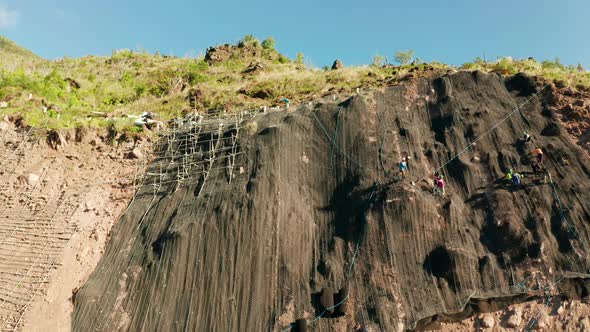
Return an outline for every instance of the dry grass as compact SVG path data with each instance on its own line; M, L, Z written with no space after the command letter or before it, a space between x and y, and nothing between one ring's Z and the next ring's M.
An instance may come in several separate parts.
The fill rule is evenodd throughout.
M68 128L80 126L101 127L108 126L123 130L137 131L124 116L149 111L158 113L164 121L180 116L189 109L188 95L191 90L199 90L200 98L194 107L198 111L223 108L229 111L277 104L284 97L289 98L295 104L331 93L340 92L352 92L358 87L367 88L381 86L386 82L403 76L411 70L423 71L425 66L443 70L448 69L447 65L436 63L392 67L370 66L348 67L337 70L324 70L308 67L301 63L291 61L273 50L263 49L257 41L253 40L243 42L231 48L231 54L227 60L209 64L202 58L188 58L170 57L127 50L114 51L111 57L88 56L74 59L66 58L48 62L4 38L0 42L0 100L7 100L10 107L0 110L0 114L21 113L31 125L46 125L53 128ZM502 72L506 74L521 72L564 81L571 86L581 85L590 86L590 75L586 72L580 72L576 68L563 66L556 62L538 62L531 60L516 61L505 57L495 62L477 61L463 65L464 69ZM105 112L110 119L100 119L89 117L92 112ZM257 63L263 66L250 74L246 72L251 65ZM68 80L72 80L79 84L79 89L69 86ZM55 107L57 112L43 112L44 107Z

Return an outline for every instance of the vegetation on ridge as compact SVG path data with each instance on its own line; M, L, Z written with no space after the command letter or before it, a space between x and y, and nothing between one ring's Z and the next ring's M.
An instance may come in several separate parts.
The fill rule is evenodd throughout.
M414 51L397 52L395 59L401 66L387 65L384 57L376 57L370 66L347 67L335 70L306 67L302 52L293 61L276 51L274 38L270 37L261 42L249 34L235 45L223 45L210 49L205 57L175 57L141 51L122 50L114 51L110 57L92 56L72 59L67 58L51 61L42 59L5 38L0 38L0 100L8 107L0 108L0 115L20 113L28 124L50 128L97 127L114 127L120 130L140 131L126 115L137 115L145 111L156 112L164 121L194 110L201 111L213 109L235 110L275 105L284 97L295 103L312 99L328 94L352 92L358 87L376 87L404 76L409 72L419 72L449 69L447 65L436 63L426 64L416 60L410 64ZM563 66L557 61L513 60L509 57L492 62L486 62L480 59L462 66L461 69L491 71L498 71L504 74L523 72L563 81L572 86L581 85L590 86L590 74L571 66Z

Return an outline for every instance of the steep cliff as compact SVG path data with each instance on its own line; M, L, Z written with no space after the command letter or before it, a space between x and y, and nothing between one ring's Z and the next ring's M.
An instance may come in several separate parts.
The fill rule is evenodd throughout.
M412 79L377 92L356 96L340 104L320 103L293 111L262 113L246 117L238 126L227 123L216 132L212 127L200 132L194 126L176 131L174 139L164 138L137 194L113 232L112 239L95 273L75 296L74 331L178 331L278 331L310 325L316 331L392 330L423 328L436 321L459 319L478 311L487 311L510 303L557 293L580 297L587 295L590 200L590 163L586 154L566 134L538 92L542 88L522 74L505 80L498 75L475 72L462 72L435 78ZM441 170L448 180L445 198L432 195L431 172L450 160ZM532 150L538 146L544 150L547 179L531 173ZM525 175L523 187L514 189L501 182L509 167ZM397 179L397 165L403 156L411 156L409 174L405 180ZM166 156L170 153L190 157L194 167L181 167ZM533 135L533 143L520 141L523 130ZM335 308L324 308L342 302Z

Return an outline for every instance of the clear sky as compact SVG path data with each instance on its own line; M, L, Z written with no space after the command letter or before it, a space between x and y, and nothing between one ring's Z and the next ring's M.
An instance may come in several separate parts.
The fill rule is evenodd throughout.
M181 56L202 54L209 45L238 41L245 34L253 34L260 39L272 35L276 40L279 51L293 58L299 50L304 53L309 64L320 67L332 63L337 57L347 64L367 64L377 54L386 55L391 59L396 50L414 49L417 57L427 61L434 60L454 64L460 64L485 55L488 60L509 55L518 58L533 56L537 59L553 59L557 56L566 64L582 63L586 69L590 68L590 0L424 0L420 1L376 0L301 0L297 1L263 0L184 0L141 1L137 0L0 0L0 33L46 58L76 57L88 54L107 55L115 48L143 49Z

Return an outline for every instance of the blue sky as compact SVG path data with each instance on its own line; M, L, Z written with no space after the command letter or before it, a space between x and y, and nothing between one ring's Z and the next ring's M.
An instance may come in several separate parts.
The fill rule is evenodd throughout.
M490 59L508 55L518 58L533 56L538 59L552 59L557 56L565 64L581 64L590 69L590 0L502 0L488 1L466 0L425 0L419 1L375 0L353 1L314 0L285 1L255 0L187 1L175 0L160 1L118 0L87 1L79 0L0 0L0 34L8 37L46 58L75 57L91 54L106 55L116 48L144 49L180 56L203 53L208 46L228 42L235 42L248 33L262 39L270 35L276 38L279 51L293 58L299 50L304 53L308 63L320 67L331 63L337 58L354 65L369 63L375 54L387 55L391 60L396 50L414 49L417 57L428 61L433 60L454 64L461 64L478 56Z

